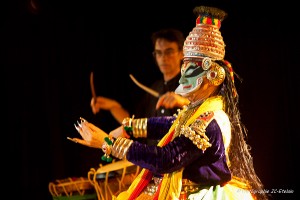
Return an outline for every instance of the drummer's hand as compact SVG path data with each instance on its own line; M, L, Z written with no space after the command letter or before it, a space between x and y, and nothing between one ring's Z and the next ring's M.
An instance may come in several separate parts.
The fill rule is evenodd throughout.
M111 110L116 109L122 107L120 103L116 101L116 100L101 96L97 96L96 99L94 98L91 99L90 105L94 114L98 113L101 109L109 111L113 111Z
M179 95L174 92L167 92L161 96L157 102L156 107L157 110L160 107L165 107L167 109L171 109L175 107L183 108L182 107L189 104L191 102L188 99Z
M89 147L98 148L102 148L102 145L104 141L104 138L108 136L105 132L96 126L91 123L87 122L85 119L81 118L80 117L80 122L77 122L77 125L75 125L76 130L79 132L83 139L75 138L67 138L72 141Z

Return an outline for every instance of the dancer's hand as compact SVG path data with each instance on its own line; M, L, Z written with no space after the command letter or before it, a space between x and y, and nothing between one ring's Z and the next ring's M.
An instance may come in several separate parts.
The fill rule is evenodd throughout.
M102 149L102 145L104 141L104 138L108 136L105 132L96 126L91 123L87 122L85 119L81 118L80 117L80 121L75 124L75 127L76 129L80 134L83 139L75 138L69 138L68 136L68 139L76 143L78 143L89 147L98 148Z

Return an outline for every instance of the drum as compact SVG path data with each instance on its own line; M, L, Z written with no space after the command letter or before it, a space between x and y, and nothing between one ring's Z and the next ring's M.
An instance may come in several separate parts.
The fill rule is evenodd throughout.
M94 187L87 178L81 177L71 177L73 178L68 178L60 180L58 180L49 183L49 191L51 194L53 198L53 200L70 200L74 199L79 200L97 200L97 195L95 191Z

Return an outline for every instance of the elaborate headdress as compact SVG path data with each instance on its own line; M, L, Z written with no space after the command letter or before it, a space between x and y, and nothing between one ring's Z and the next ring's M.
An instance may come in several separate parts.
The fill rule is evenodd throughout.
M193 12L198 16L196 20L196 25L186 38L183 49L184 55L184 59L195 58L200 58L201 60L206 57L208 57L212 60L220 60L224 59L225 53L225 45L223 39L219 30L220 29L222 20L228 15L225 11L212 7L200 6L194 8Z
M219 8L203 6L199 6L194 8L193 12L197 17L196 21L196 25L189 34L186 39L184 43L183 49L184 57L184 62L190 62L197 63L198 66L202 66L203 70L208 73L205 74L208 80L214 85L219 85L223 82L225 78L225 74L224 67L228 67L232 81L234 81L233 76L233 71L230 63L224 60L225 54L225 44L222 36L220 31L221 23L227 15L227 13ZM178 88L178 92L181 90Z

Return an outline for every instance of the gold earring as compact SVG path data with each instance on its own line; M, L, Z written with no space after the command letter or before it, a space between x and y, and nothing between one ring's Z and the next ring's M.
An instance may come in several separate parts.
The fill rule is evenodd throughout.
M207 78L212 85L217 86L219 85L224 81L225 77L225 72L224 68L215 63L213 63L211 68L207 73Z

